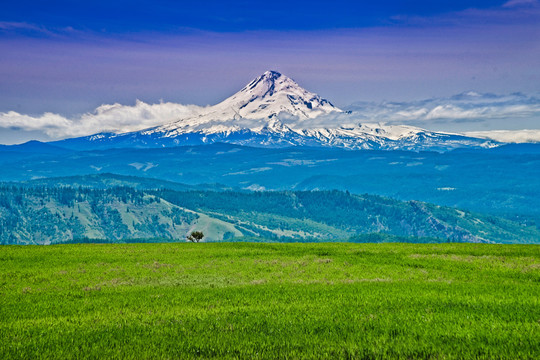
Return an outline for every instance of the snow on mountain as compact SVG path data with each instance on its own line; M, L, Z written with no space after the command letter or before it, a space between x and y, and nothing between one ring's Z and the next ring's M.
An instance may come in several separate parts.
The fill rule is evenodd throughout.
M433 132L416 127L403 125L393 125L364 123L362 124L347 126L341 126L333 128L297 129L290 130L299 134L308 139L316 139L318 143L324 146L334 146L352 149L358 149L417 150L428 150L443 151L467 146L487 148L496 146L496 142L483 140L465 136L460 134L437 132Z
M249 83L241 90L217 105L196 109L187 116L166 124L136 132L117 134L112 133L98 134L83 138L59 141L64 147L72 143L85 148L108 147L157 147L202 144L224 142L250 146L271 146L276 147L301 145L314 146L331 146L355 149L385 149L432 150L442 151L465 146L478 147L490 147L498 144L492 140L475 138L457 134L434 132L411 126L363 123L354 125L354 114L346 113L318 95L305 90L293 80L275 71L268 71Z
M333 112L341 112L341 110L332 105L329 101L323 99L318 95L310 92L301 87L293 80L286 76L274 71L268 71L251 82L240 91L224 101L214 106L213 112L211 116L217 115L219 119L228 118L234 111L235 118L239 117L251 119L270 118L278 115L279 113L284 112L302 119L308 119Z
M176 121L145 131L144 134L164 133L166 137L170 137L191 132L201 132L208 134L239 131L246 128L256 132L273 129L279 131L282 126L276 120L280 114L286 114L303 121L332 113L338 113L343 112L321 97L302 88L293 80L275 71L268 71L252 81L241 90L217 105L201 109L196 115Z

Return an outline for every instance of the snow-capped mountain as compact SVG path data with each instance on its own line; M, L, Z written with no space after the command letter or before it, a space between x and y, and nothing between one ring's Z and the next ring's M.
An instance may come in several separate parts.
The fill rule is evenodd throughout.
M457 134L434 132L411 126L362 123L355 125L354 114L346 113L318 95L304 89L290 78L275 71L268 71L249 83L240 91L218 104L198 109L186 117L155 127L140 131L120 134L104 133L81 138L63 140L56 143L66 147L74 147L84 149L119 147L161 147L225 142L250 146L271 146L275 147L303 145L341 147L353 149L384 149L429 150L442 151L462 147L489 147L498 145L494 141Z
M307 120L334 113L343 112L325 99L300 87L294 80L275 71L268 71L249 83L240 91L218 104L210 107L204 108L198 113L191 117L186 118L141 132L146 135L160 133L167 137L172 137L192 132L201 132L205 134L228 133L246 129L258 132L267 130L279 132L284 130L283 125L277 120L280 115L296 118L300 124Z

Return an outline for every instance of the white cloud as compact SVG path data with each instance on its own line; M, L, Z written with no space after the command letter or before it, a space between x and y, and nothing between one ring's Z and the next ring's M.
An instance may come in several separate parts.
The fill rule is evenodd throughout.
M5 33L37 33L49 36L54 36L56 32L42 26L34 24L24 22L20 22L0 21L0 33L4 32Z
M441 130L453 124L461 128L454 130L458 132L498 128L506 128L514 123L526 119L533 129L540 124L540 96L536 95L532 96L519 93L506 95L483 94L475 92L467 92L446 98L438 98L407 102L359 102L347 108L351 113L337 113L319 117L308 121L284 114L280 114L280 121L289 127L306 129L324 127L346 126L361 123L385 123L391 125L410 125L424 127L433 130ZM9 131L28 134L27 139L36 138L35 133L47 135L41 140L53 140L65 138L90 135L102 132L127 132L141 130L202 114L205 108L193 105L185 105L167 102L155 104L148 104L138 100L133 106L117 104L102 105L92 112L73 117L66 117L49 112L38 116L27 115L12 111L0 113L0 136L3 129L5 135L2 141L9 136ZM540 130L520 132L501 131L497 132L474 132L475 136L489 137L495 140L517 142L538 141ZM265 126L268 119L231 119L227 121L218 121L193 125L191 130L196 131L200 126L213 127L216 132L232 126L240 128L244 127ZM475 126L465 129L461 126L479 124L483 126ZM495 127L494 122L503 125ZM20 139L12 139L12 143Z
M539 5L539 2L536 0L510 0L504 4L503 3L503 7L508 8L523 6L538 5Z
M63 27L46 27L42 25L38 24L24 22L4 21L0 21L0 32L15 34L37 34L44 35L50 37L59 37L69 35L77 35L81 36L85 34L91 34L87 31L77 30L71 26Z
M360 103L354 104L349 109L354 111L352 115L364 121L377 122L384 122L398 124L440 123L465 122L486 122L497 119L509 119L540 118L540 98L533 96L528 96L520 93L502 96L491 94L482 94L474 92L467 92L447 98L439 98L407 102Z
M540 142L540 130L526 130L498 130L486 131L466 132L465 135L476 137L490 139L497 141L509 143L523 143Z
M33 116L22 114L12 111L0 113L0 128L11 129L17 129L25 131L40 131L53 139L59 139L69 137L90 135L101 132L123 132L136 131L170 122L196 113L201 108L193 105L184 105L171 103L148 104L138 100L134 106L128 106L119 104L105 105L100 106L93 112L72 118L68 118L52 113L45 113L39 116Z
M14 22L0 21L0 30L17 30L21 29L26 30L30 30L41 31L43 28L36 25L23 22Z

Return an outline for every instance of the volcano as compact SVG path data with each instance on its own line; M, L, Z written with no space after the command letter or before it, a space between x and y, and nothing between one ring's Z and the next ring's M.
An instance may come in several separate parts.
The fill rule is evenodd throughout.
M303 88L292 79L276 71L267 71L260 76L254 79L238 92L216 105L198 108L188 116L151 128L129 133L102 133L84 137L62 140L54 143L63 147L80 150L129 147L148 148L206 144L219 142L258 147L315 146L339 147L352 149L421 150L445 151L456 148L467 147L483 148L497 146L494 141L457 134L430 131L410 126L355 122L355 114L346 112L336 107L329 101Z

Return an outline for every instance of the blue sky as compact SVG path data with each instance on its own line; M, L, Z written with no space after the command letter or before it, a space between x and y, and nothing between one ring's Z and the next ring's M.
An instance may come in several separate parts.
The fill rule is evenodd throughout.
M269 69L275 69L293 78L309 90L316 92L342 108L359 101L414 101L431 98L444 98L469 90L485 93L508 94L518 92L533 94L540 92L540 4L538 0L483 1L279 1L265 2L243 1L11 1L0 5L0 114L11 111L35 117L47 112L68 116L91 112L100 105L115 103L134 105L136 98L151 104L161 100L185 104L213 104L237 91L254 77ZM538 120L534 116L522 121L487 123L463 122L462 130L533 127ZM0 139L23 134L16 126L0 122ZM461 129L455 123L441 124L425 124L443 129ZM20 139L35 133L28 130Z
M150 31L166 33L174 33L180 29L195 29L220 32L240 32L248 30L311 30L366 27L391 25L399 16L422 17L459 11L472 8L481 9L493 9L501 6L509 1L464 0L410 1L383 0L373 1L293 1L275 0L270 2L254 1L143 1L139 0L93 1L50 1L30 1L18 0L2 5L2 20L30 24L50 29L60 29L70 27L82 30L88 30L110 34L117 34Z

